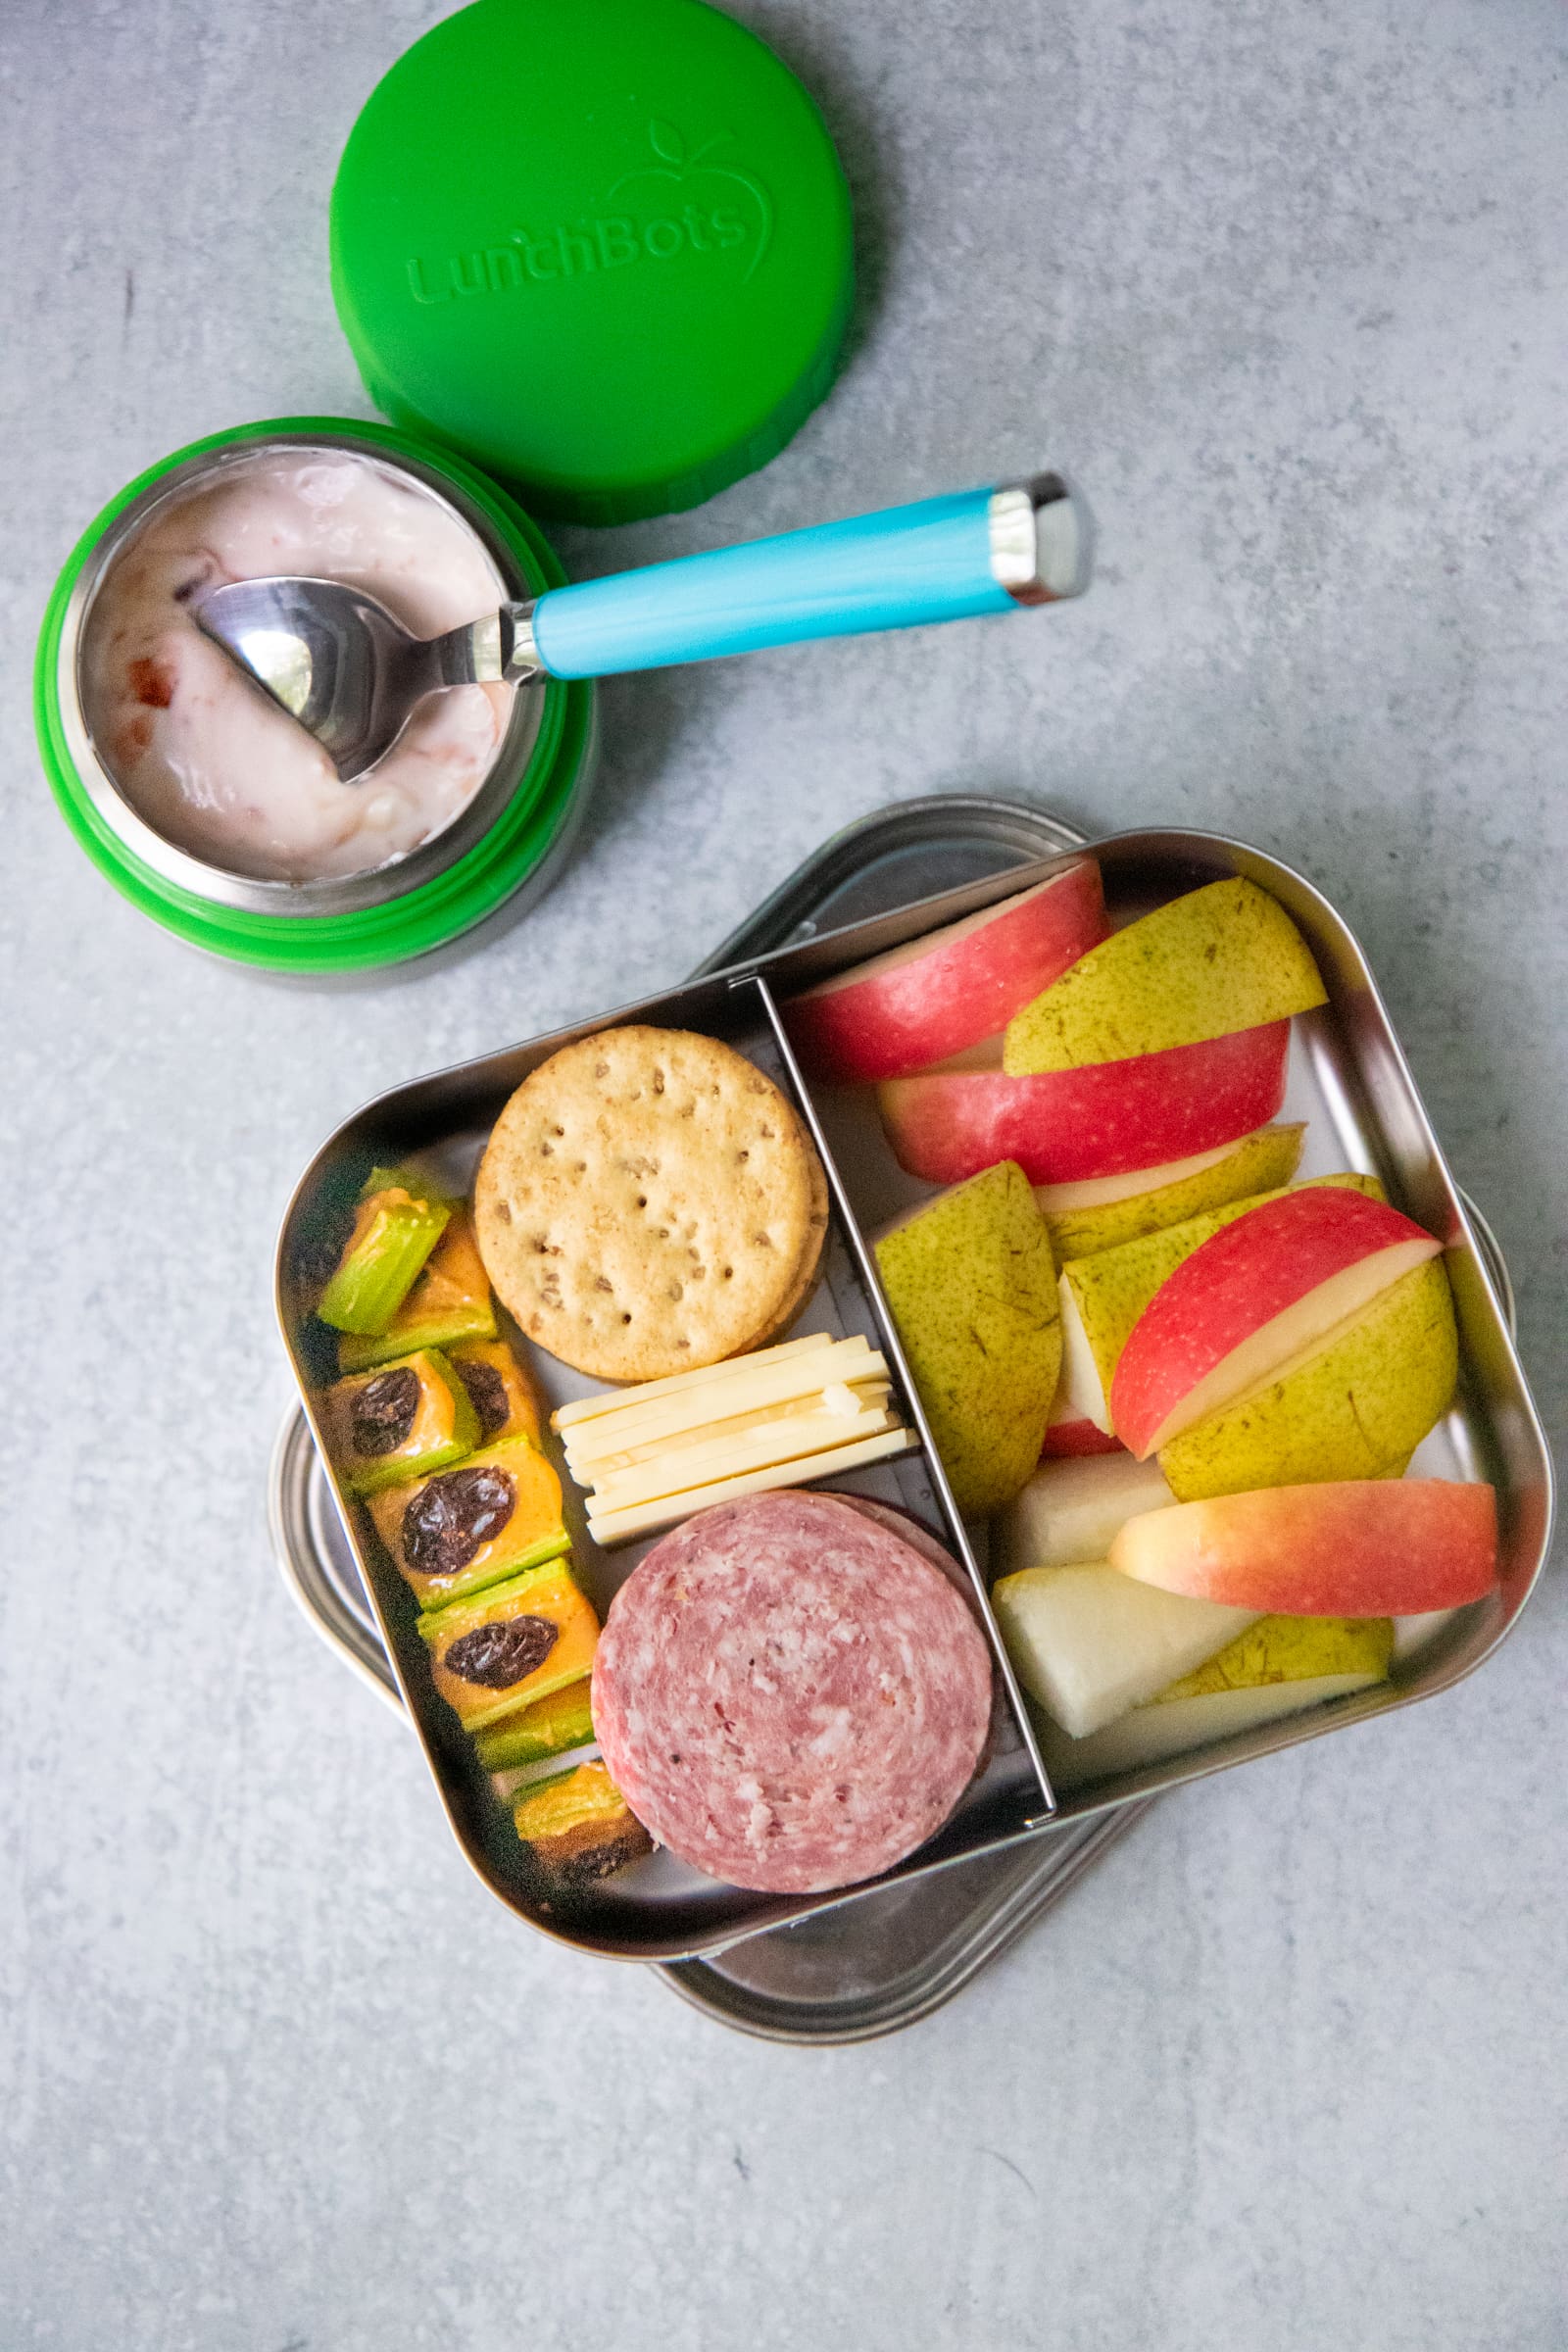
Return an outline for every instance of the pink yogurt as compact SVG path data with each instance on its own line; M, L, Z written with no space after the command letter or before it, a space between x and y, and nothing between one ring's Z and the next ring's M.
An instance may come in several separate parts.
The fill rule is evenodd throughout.
M341 784L322 750L198 631L187 606L193 590L210 584L285 572L339 579L366 590L418 635L429 636L471 620L502 603L509 591L477 536L430 492L370 460L344 454L269 451L226 466L220 484L168 504L111 564L87 619L83 667L84 711L99 754L127 802L164 840L214 866L255 879L296 881L348 877L385 866L445 830L470 803L496 759L511 716L513 687L474 684L427 698L386 759L358 785Z

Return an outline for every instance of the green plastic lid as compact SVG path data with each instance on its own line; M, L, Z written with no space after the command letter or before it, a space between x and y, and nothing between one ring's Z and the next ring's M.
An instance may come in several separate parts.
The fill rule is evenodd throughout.
M338 312L370 395L397 423L438 438L515 484L536 512L600 524L695 505L773 457L829 388L849 312L853 284L849 190L817 108L776 56L749 30L700 0L478 0L417 41L375 88L354 127L339 169L331 204L332 279Z

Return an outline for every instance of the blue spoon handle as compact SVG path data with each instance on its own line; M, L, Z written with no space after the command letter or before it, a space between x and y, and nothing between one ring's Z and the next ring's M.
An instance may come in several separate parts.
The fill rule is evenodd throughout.
M549 591L531 609L532 651L547 673L581 678L732 655L786 643L996 613L1077 595L1088 584L1088 524L1082 507L1056 475L1045 473L1026 482L949 496ZM523 667L528 630L524 629L516 668Z

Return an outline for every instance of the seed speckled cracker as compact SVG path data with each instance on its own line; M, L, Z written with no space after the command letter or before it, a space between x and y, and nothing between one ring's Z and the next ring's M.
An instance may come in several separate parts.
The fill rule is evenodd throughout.
M697 1033L630 1026L601 1032L555 1054L518 1087L498 1119L479 1169L475 1195L476 1237L490 1281L522 1330L563 1361L606 1381L642 1381L704 1365L758 1345L803 1303L813 1280L827 1223L827 1193L821 1165L798 1115L770 1079L730 1047Z

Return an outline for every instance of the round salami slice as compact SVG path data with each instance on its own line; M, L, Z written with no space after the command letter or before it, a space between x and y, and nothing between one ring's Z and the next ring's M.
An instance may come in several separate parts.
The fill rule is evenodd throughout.
M991 1665L986 1643L957 1590L899 1533L833 1496L784 1490L714 1507L677 1527L648 1552L611 1606L593 1665L594 1727L612 1775L637 1818L673 1853L712 1877L752 1889L802 1893L857 1884L889 1869L934 1834L951 1813L984 1751L991 1712Z
M897 1535L954 1583L967 1600L963 1572L955 1558L921 1520L904 1508L855 1494L845 1493L824 1496L875 1521Z

